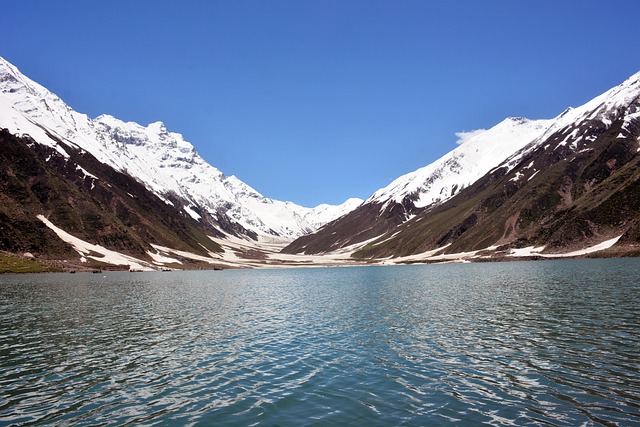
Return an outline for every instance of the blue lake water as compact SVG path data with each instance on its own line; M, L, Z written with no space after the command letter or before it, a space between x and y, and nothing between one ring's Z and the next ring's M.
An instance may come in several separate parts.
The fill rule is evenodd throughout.
M0 425L476 425L640 425L640 259L612 259L409 266L194 272L16 275L0 276Z

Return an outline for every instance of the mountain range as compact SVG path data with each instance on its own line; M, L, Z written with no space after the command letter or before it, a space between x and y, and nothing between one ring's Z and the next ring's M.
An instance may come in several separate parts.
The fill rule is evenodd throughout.
M297 239L283 250L290 253L320 253L354 246L353 257L361 259L393 259L397 262L405 256L406 262L454 259L493 259L526 255L532 257L576 256L598 251L606 246L610 254L638 254L640 238L640 170L638 166L640 147L640 72L621 84L577 108L569 108L554 119L533 121L521 118L508 119L492 128L469 137L462 145L432 164L400 178L375 193L355 210L315 232Z
M399 178L364 201L353 198L338 206L322 205L312 208L266 198L234 176L227 176L200 157L193 145L158 122L144 126L103 115L93 119L70 108L57 96L24 75L14 66L0 57L0 250L13 254L22 254L70 269L128 268L133 269L201 268L368 263L397 263L567 256L581 256L592 253L620 256L640 254L640 193L638 159L640 148L640 73L584 105L547 120L509 118L490 129L468 134L460 146L435 162Z

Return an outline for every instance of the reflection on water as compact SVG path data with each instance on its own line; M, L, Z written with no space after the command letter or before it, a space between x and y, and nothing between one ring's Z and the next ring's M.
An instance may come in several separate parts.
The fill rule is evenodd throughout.
M413 425L464 424L525 425L636 424L640 422L640 305L640 259L525 262L419 266L240 271L0 276L0 425L121 425L126 424L197 425L409 424Z

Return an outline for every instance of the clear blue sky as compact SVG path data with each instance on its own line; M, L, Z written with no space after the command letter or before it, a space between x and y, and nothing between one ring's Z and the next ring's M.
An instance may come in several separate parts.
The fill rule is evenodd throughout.
M172 131L182 133L207 161L228 175L235 175L266 196L312 207L320 203L340 203L349 197L366 197L399 176L426 165L456 147L456 132L491 127L507 117L552 118L569 106L578 106L640 70L640 59L637 36L640 1L632 0L470 0L466 1L392 0L278 0L170 1L0 0L3 25L0 54L29 76L62 97L71 107L92 117L107 113L123 120L146 124L160 120Z

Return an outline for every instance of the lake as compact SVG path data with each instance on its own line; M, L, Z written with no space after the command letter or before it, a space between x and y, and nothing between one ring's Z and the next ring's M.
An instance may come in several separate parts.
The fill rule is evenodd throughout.
M239 425L616 425L640 425L640 259L581 260L373 267L139 273L0 275L0 425Z

